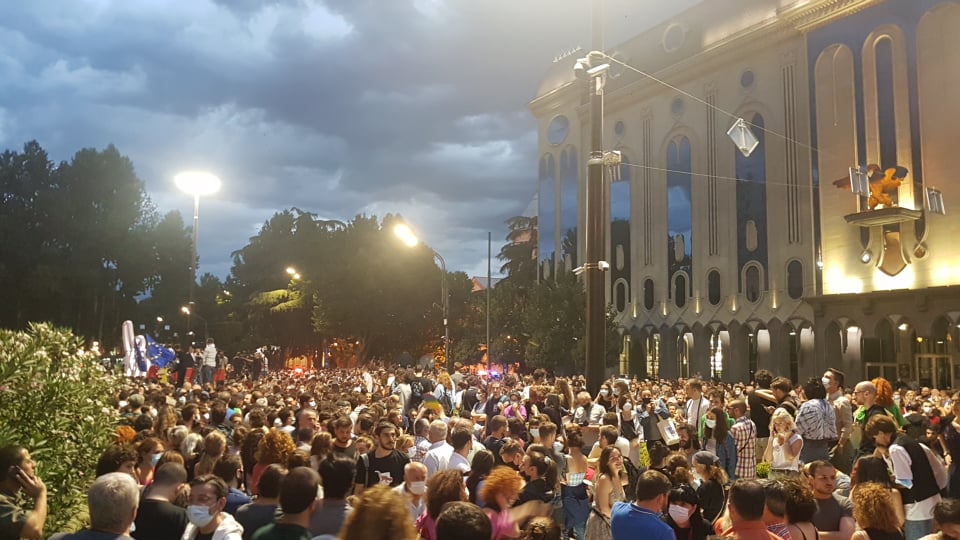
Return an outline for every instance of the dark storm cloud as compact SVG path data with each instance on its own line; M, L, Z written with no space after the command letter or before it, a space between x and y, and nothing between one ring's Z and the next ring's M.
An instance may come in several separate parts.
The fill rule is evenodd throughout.
M348 219L358 213L402 213L448 261L449 268L478 273L485 268L486 231L494 230L495 253L505 233L503 220L526 209L535 190L536 127L526 108L557 53L578 45L589 48L589 3L584 0L377 0L283 1L235 0L156 2L92 0L73 2L8 2L0 6L0 144L10 149L36 137L55 159L66 159L79 148L114 143L132 159L161 211L177 208L190 218L190 199L174 189L171 176L184 168L207 168L224 178L224 190L201 203L201 270L227 274L230 252L240 248L275 211L292 205L331 218ZM611 0L606 2L609 43L620 41L665 17L661 1ZM687 0L668 9L674 12L695 2Z

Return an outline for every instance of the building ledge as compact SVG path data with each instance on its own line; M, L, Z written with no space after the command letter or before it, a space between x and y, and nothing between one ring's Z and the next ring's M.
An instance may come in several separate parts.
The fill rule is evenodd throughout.
M880 226L915 221L921 218L923 214L921 210L915 210L899 207L892 207L853 213L844 216L845 221L849 224L864 227Z

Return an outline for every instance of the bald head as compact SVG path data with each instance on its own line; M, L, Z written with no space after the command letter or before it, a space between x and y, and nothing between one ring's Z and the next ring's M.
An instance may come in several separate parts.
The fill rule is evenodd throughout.
M423 463L411 461L404 466L404 482L408 484L419 481L425 481L427 477L427 468Z
M867 408L871 407L875 404L877 395L877 390L874 384L869 381L864 381L857 384L855 388L854 395L855 398L859 404Z

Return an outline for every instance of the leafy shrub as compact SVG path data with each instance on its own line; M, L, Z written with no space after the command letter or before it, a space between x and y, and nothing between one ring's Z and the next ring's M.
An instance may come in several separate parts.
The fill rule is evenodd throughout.
M757 474L757 478L763 479L768 478L771 470L771 463L767 462L762 462L757 464L757 469L756 467Z
M82 516L87 516L86 491L94 479L96 462L104 449L110 445L117 414L108 402L120 387L121 379L105 371L96 357L82 351L82 341L69 331L54 328L47 324L32 324L26 333L0 329L0 445L18 444L27 448L38 465L38 474L47 486L49 511L44 533L76 530L84 526Z

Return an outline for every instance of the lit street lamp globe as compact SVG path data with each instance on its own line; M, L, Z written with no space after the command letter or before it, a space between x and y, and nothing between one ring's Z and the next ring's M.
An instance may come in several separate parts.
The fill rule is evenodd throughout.
M178 188L183 191L198 196L209 195L218 192L221 186L221 181L217 176L207 172L195 171L188 171L176 175L174 180Z

